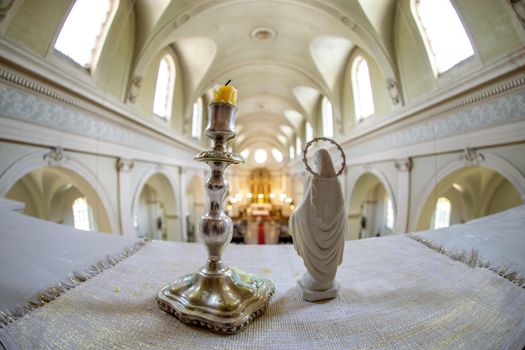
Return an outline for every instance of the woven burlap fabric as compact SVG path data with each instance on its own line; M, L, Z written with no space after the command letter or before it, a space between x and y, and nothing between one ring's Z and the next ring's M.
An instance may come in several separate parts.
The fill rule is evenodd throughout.
M151 242L127 259L73 289L46 305L29 313L0 330L0 339L7 348L73 349L382 349L521 349L525 343L525 290L486 269L470 267L436 252L403 235L384 238L347 242L343 264L337 272L342 291L338 298L326 302L310 303L302 300L296 286L296 281L305 270L292 246L229 246L224 259L229 265L270 278L275 283L276 292L266 313L243 332L232 336L224 336L184 325L158 308L155 299L157 290L179 276L196 270L206 261L204 248L196 244Z

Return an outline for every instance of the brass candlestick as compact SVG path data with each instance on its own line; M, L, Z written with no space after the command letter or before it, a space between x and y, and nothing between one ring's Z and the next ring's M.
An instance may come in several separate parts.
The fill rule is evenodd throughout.
M209 202L209 210L200 219L198 231L208 251L207 264L195 273L184 276L159 291L156 299L161 308L185 323L204 327L219 333L233 334L242 330L256 317L265 312L270 298L275 290L273 283L266 279L234 269L227 268L222 261L222 253L231 240L233 225L231 219L224 213L223 204L230 185L223 175L226 168L231 164L242 164L245 160L239 155L226 151L226 142L236 136L234 126L237 107L229 103L216 102L209 105L209 122L205 131L206 135L214 142L212 150L201 152L194 160L206 162L211 167L211 174L205 186Z

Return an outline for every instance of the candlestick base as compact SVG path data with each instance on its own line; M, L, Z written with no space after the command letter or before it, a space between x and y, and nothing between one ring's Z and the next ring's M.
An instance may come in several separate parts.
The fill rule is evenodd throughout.
M269 301L275 290L273 283L266 279L234 269L222 268L215 272L210 272L207 268L203 268L198 272L181 277L171 284L161 289L157 295L157 301L161 309L173 315L182 322L191 325L203 327L218 333L235 334L247 327L252 320L265 312Z

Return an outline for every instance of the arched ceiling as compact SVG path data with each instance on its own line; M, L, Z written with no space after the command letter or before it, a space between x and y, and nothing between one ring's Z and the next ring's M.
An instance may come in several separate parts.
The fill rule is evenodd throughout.
M137 34L134 76L141 77L152 59L159 50L171 45L179 58L184 80L184 99L185 109L189 115L193 102L216 84L232 80L231 84L238 89L238 115L237 124L242 132L233 146L238 151L249 145L265 148L270 155L272 148L278 148L287 158L289 146L294 144L296 135L303 136L304 122L309 119L315 128L319 101L323 95L335 100L339 99L342 72L352 49L358 46L375 58L383 69L385 77L395 78L389 43L385 43L385 24L379 27L380 19L389 13L393 17L395 0L374 1L374 7L362 0L137 0L135 5Z

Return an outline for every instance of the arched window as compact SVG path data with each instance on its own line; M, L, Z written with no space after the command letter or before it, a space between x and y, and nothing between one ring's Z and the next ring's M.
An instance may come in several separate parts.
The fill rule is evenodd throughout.
M262 164L266 162L267 158L267 152L263 149L257 149L254 153L254 159L258 164Z
M272 150L272 155L274 158L278 163L282 162L283 158L283 154L278 149L274 148Z
M322 103L322 115L323 135L326 137L333 137L333 114L332 105L330 101L329 101L327 97L324 97Z
M172 58L168 54L160 60L157 76L153 110L156 115L164 119L168 120L170 116L173 93L175 82L175 66Z
M112 0L76 0L65 21L56 40L54 48L80 65L92 70L94 68L96 59L100 51L104 34L109 26L111 14L114 5Z
M202 118L203 106L203 102L201 97L200 96L194 104L193 103L192 122L192 137L200 140L201 139L202 131Z
M88 231L96 229L95 228L93 217L92 210L85 198L80 197L75 200L72 205L74 222L74 228Z
M289 152L289 156L290 160L296 159L295 158L295 149L293 145L290 145Z
M307 142L313 139L313 129L310 123L307 121L305 125L305 129L306 139Z
M374 103L369 71L368 65L364 57L358 56L353 63L351 71L354 97L355 110L357 122L374 115Z
M296 139L296 149L297 155L301 155L302 153L302 142L299 136L297 136Z
M385 222L385 226L390 229L394 229L394 215L393 204L391 199L388 195L386 198Z
M450 226L451 205L450 201L444 197L440 197L437 201L434 216L433 229L441 228Z
M450 0L416 0L415 5L416 18L419 22L422 35L425 40L429 57L432 62L436 75L445 72L457 64L474 54L474 50L463 25L457 13Z

